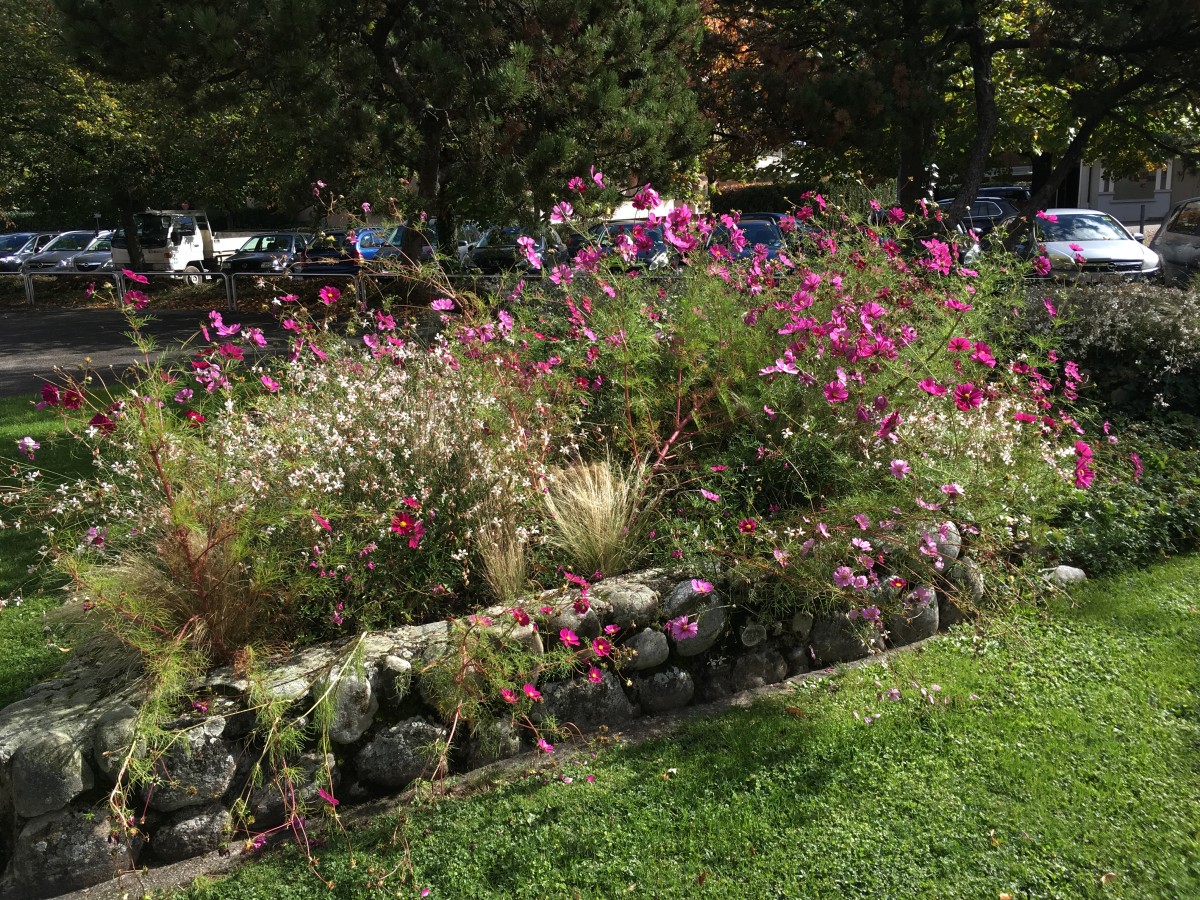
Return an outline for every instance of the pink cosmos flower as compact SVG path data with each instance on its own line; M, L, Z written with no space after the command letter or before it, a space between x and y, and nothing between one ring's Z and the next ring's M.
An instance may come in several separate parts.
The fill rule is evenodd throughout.
M747 518L739 521L738 526L739 531L744 534L753 534L757 527L757 523L755 519L751 518Z
M531 618L527 612L521 607L517 607L510 610L511 614L519 626L527 626L531 623Z
M603 173L595 168L595 166L589 166L589 175L594 184L601 189L605 189L605 177Z
M572 205L568 202L564 200L556 203L552 209L549 219L552 224L561 224L570 220L574 213Z
M942 396L948 392L948 388L939 384L932 378L925 378L917 385L920 389L933 396Z
M782 567L787 567L790 558L790 554L786 550L782 550L778 548L773 548L773 555L777 563Z
M942 493L949 497L958 497L963 496L963 489L956 483L949 483L947 484L943 484L940 489Z
M512 704L516 704L520 698L514 689L508 688L502 688L500 693L505 702Z
M38 442L31 437L27 436L16 441L19 454L26 456L30 461L34 460L34 454L41 446Z
M326 531L331 531L331 526L329 520L319 515L315 510L310 510L311 514L316 523L323 529Z
M408 541L408 546L412 549L417 549L426 533L426 529L422 521L417 521L414 526Z
M1144 471L1144 467L1140 455L1135 452L1130 452L1129 458L1134 468L1134 473L1133 478L1135 482L1139 481Z
M893 459L890 464L890 471L893 477L901 480L911 473L911 467L909 463L902 459Z
M848 391L845 385L838 381L831 381L824 388L824 395L829 403L840 403L845 401L849 396Z
M560 629L559 637L563 644L570 647L576 647L580 645L580 638L570 629L565 627Z
M567 188L570 190L574 190L581 193L585 190L585 184L583 180L580 176L573 176L567 183Z
M714 586L709 582L699 579L691 579L691 586L694 591L698 593L709 593L714 590Z
M361 207L364 215L369 215L372 210L371 204L368 202L362 202Z
M129 269L123 267L122 274L125 278L137 283L144 284L148 284L148 278Z
M517 237L517 243L526 259L532 268L538 269L542 269L542 261L537 252L534 239L524 235Z
M599 684L602 680L603 676L601 670L595 666L590 666L586 677L588 681L594 684Z
M682 641L695 637L698 632L698 621L691 621L687 615L683 615L670 620L665 623L666 631L677 641Z
M280 391L280 383L274 380L268 375L265 374L261 376L260 381L269 392L274 393Z
M318 788L318 795L332 807L336 808L339 804L339 801L329 792L322 788Z
M127 290L122 301L127 305L131 305L137 310L142 310L148 305L150 301L148 296L139 290Z
M712 502L718 502L722 499L719 494L709 491L705 489L701 489L700 492L701 496L705 499Z
M972 343L968 338L962 337L952 337L948 344L948 351L956 353L967 352L972 349Z
M527 697L535 702L541 702L543 699L542 694L530 682L523 685L522 690Z
M984 398L981 390L971 383L961 383L955 387L954 396L956 407L962 411L968 411L979 408L982 404Z
M454 311L455 307L453 300L446 298L439 298L430 303L431 308L437 311L446 312Z
M606 657L610 655L612 651L612 646L611 642L604 638L594 638L591 644L593 652L599 657Z
M320 299L325 305L330 306L335 305L341 297L341 291L335 287L331 286L324 286L318 293Z
M889 689L886 695L888 700L892 702L899 702L901 699L901 691L897 688L894 687Z
M540 736L537 742L537 749L542 752L548 755L553 754L555 750L554 746Z
M1055 223L1059 220L1056 215L1046 213L1045 211L1038 211L1035 217L1051 223Z
M654 190L650 184L646 184L635 196L632 203L635 209L642 210L651 210L661 205L661 198L657 191Z
M416 517L411 515L403 511L399 511L391 517L390 530L394 533L403 536L411 534L414 530L416 526Z
M835 585L840 588L845 588L852 587L854 582L854 571L847 566L841 566L834 570L833 579Z
M1044 307L1051 318L1057 317L1057 309L1055 305L1049 297L1045 297L1042 301Z

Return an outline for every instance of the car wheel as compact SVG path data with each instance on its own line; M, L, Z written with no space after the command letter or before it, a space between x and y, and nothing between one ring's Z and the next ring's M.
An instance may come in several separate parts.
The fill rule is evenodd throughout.
M204 279L201 273L202 271L199 267L193 264L185 267L184 271L183 280L189 286L197 286L201 284Z

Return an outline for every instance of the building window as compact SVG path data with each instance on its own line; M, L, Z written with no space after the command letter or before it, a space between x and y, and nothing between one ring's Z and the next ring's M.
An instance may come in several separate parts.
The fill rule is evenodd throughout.
M1156 173L1144 170L1131 178L1122 178L1115 181L1112 188L1114 202L1144 201L1153 200L1155 187L1158 181Z

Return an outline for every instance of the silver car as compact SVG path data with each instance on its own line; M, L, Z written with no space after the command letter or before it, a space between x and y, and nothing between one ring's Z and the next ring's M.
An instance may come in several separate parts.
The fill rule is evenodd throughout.
M1191 198L1175 207L1153 237L1149 247L1160 255L1164 278L1170 283L1183 285L1190 277L1200 273L1200 198Z
M0 272L19 272L25 262L30 256L43 250L57 236L58 232L43 232L22 232L0 235Z
M1049 258L1051 267L1048 277L1082 281L1135 280L1150 280L1158 277L1161 271L1159 255L1143 245L1144 235L1131 233L1116 219L1105 213L1089 209L1055 208L1040 212L1036 219L1036 249Z
M69 231L61 234L45 246L42 251L31 256L24 261L23 269L32 274L48 272L73 272L74 257L85 251L99 236L95 231ZM110 237L112 233L105 233Z

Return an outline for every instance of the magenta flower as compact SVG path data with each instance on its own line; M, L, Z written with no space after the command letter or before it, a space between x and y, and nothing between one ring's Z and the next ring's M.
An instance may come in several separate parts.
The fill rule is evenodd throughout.
M133 306L137 310L142 310L148 305L150 301L148 296L139 290L127 290L124 296L124 304Z
M1046 213L1045 211L1038 211L1035 217L1051 223L1055 223L1059 220L1056 215Z
M519 701L519 696L515 690L510 688L504 688L499 692L506 703L515 704Z
M943 484L940 489L942 493L951 498L963 496L964 492L960 485L956 483L949 483L947 484Z
M280 383L274 380L268 375L261 375L260 381L269 392L274 393L280 391Z
M570 190L574 190L581 193L585 191L585 183L581 176L573 176L567 183L567 188Z
M554 753L555 747L543 738L539 736L537 743L537 749L542 752L548 755Z
M933 378L925 378L917 385L920 389L933 396L942 396L948 392L948 388L939 384Z
M782 550L778 548L773 548L773 555L777 563L782 567L786 568L790 559L790 555L786 550Z
M430 303L431 308L437 311L446 312L454 311L455 307L453 300L446 298L439 298Z
M16 441L18 452L22 455L26 456L29 460L33 461L35 451L39 449L41 445L31 437L27 436Z
M709 491L705 489L701 489L700 492L703 498L712 502L718 502L722 499L719 494Z
M1055 305L1049 297L1045 297L1042 301L1045 308L1050 317L1053 318L1057 316L1057 309Z
M847 588L852 586L854 581L854 571L847 566L840 566L834 572L833 579L836 586L840 588Z
M318 788L318 795L332 807L336 808L339 804L339 801L329 792L322 788Z
M362 202L361 207L364 215L369 215L372 210L371 204L368 202Z
M524 235L517 237L517 244L521 249L523 254L531 267L538 269L542 269L542 261L537 252L533 238Z
M601 189L605 189L605 177L603 173L595 168L595 166L589 166L589 175L594 184Z
M982 404L984 398L981 390L971 383L961 383L955 387L954 396L956 407L962 411L968 411L979 408Z
M329 520L319 515L315 510L311 510L311 515L318 525L326 531L331 531L331 526Z
M552 209L549 219L552 224L561 224L570 220L574 213L572 205L566 201L559 201Z
M587 675L587 680L592 683L597 684L602 681L602 673L600 669L595 666L590 666Z
M591 645L593 652L599 657L608 657L612 651L612 643L605 638L594 638Z
M659 194L652 188L650 184L646 184L635 196L632 203L635 209L642 210L649 210L658 207L662 202Z
M691 579L691 586L694 591L698 593L709 593L714 590L714 586L709 582L699 579Z
M968 338L962 337L952 337L948 344L948 351L956 353L967 352L972 349L972 343Z
M678 641L682 641L695 637L698 632L698 621L691 621L688 615L682 615L666 622L665 626L671 637Z
M757 527L757 523L755 519L751 518L747 518L739 521L738 528L741 533L746 534L750 534L754 533Z
M341 296L341 291L335 287L331 286L324 286L318 293L320 299L326 306L331 306L337 303Z
M522 607L517 607L510 610L511 614L518 624L523 627L529 625L531 621L529 614Z
M149 283L148 278L129 269L122 269L122 275L126 278L137 283L144 284L144 285Z
M824 388L824 395L828 402L833 403L841 403L848 399L849 394L845 385L838 381L831 381Z
M1134 473L1133 478L1135 482L1139 481L1144 471L1144 467L1140 457L1136 452L1130 452L1129 458L1134 468Z
M900 479L905 478L911 471L911 467L907 461L900 459L893 459L890 464L890 471L893 477Z
M525 683L522 688L525 695L530 699L536 702L541 702L543 698L541 693L530 683Z
M580 645L580 638L570 629L565 627L560 629L559 636L563 644L570 647L576 647Z
M617 634L621 630L621 626L614 624L609 624L604 627L604 633L610 636Z

